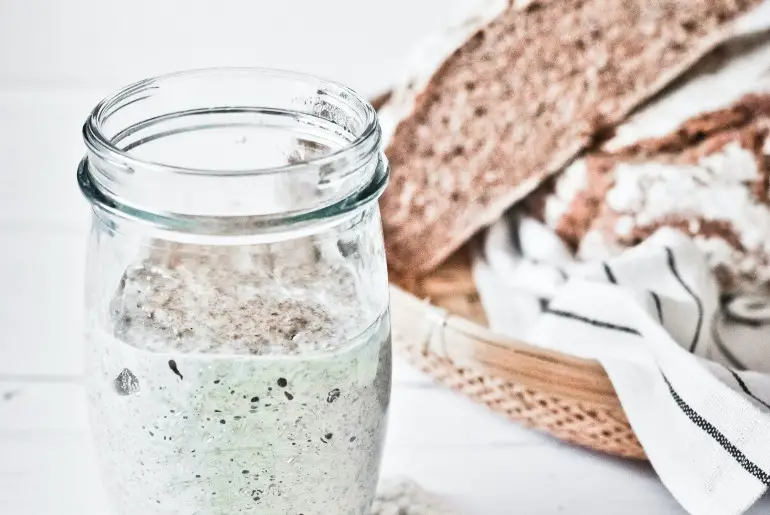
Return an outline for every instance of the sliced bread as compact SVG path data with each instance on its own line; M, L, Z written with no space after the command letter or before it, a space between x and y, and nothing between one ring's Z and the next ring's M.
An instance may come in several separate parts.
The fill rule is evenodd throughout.
M398 271L415 274L433 269L482 227L498 219L511 205L533 191L547 177L561 169L603 131L618 124L634 109L733 33L732 21L759 4L761 0L487 0L476 18L448 33L445 46L435 45L423 69L395 89L381 111L392 169L392 181L381 202L389 263Z

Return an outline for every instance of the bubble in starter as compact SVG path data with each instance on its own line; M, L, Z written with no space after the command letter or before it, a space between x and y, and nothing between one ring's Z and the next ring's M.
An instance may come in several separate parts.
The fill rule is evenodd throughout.
M139 382L135 375L128 369L124 368L114 381L114 386L115 390L119 395L124 396L130 395L139 392Z

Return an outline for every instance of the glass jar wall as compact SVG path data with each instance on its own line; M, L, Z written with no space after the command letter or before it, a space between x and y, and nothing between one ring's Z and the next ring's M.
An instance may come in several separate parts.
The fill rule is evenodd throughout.
M227 69L183 73L139 82L102 101L83 126L88 153L78 169L78 181L94 210L87 280L87 383L92 426L103 475L117 514L227 514L245 512L269 514L365 514L374 495L390 393L390 340L387 276L377 200L389 175L374 109L349 89L321 79L267 70Z

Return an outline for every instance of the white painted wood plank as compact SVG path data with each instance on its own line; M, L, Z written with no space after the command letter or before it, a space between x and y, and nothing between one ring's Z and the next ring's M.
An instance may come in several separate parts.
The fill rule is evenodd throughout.
M616 459L568 446L508 423L448 392L432 389L399 387L394 391L390 425L382 477L411 476L426 487L464 507L468 515L555 514L683 514L647 465ZM90 445L83 388L77 384L12 383L0 381L0 489L0 513L11 515L96 515L105 513L104 498ZM770 508L770 499L765 499L751 513L766 513Z
M413 477L427 488L450 499L468 515L649 515L684 514L647 467L605 458L599 459L590 453L564 446L542 447L507 447L503 446L449 450L436 448L386 451L382 477L403 476ZM105 515L109 513L87 438L83 436L13 438L0 440L0 512L7 515ZM770 512L770 500L765 498L749 514L758 515Z
M409 476L466 510L467 515L562 514L629 515L681 513L644 469L626 470L626 465L617 466L588 456L575 458L571 449L553 448L544 449L502 447L458 450L449 453L444 449L417 449L399 452L387 451L382 477ZM0 464L0 513L11 515L107 515L108 509L87 439L83 437L0 439L0 453L4 458Z
M58 434L6 437L0 438L0 511L4 515L108 515L109 511L87 434L81 433L77 435Z
M97 96L88 94L34 94L28 93L0 94L0 194L0 227L15 227L82 228L87 226L90 211L87 203L80 194L76 180L76 169L85 149L80 133L82 124Z
M466 508L469 514L511 514L510 507L518 506L525 513L615 513L626 503L644 507L645 511L632 509L624 513L679 513L647 467L595 455L554 443L548 439L504 422L446 392L438 390L396 388L394 394L383 476L406 475L415 478L426 487L451 498ZM37 384L0 382L0 465L0 513L25 515L103 514L104 500L88 436L85 402L81 386L74 384ZM595 503L598 495L603 502Z
M87 436L89 428L84 388L76 383L49 383L0 381L0 441L13 438L30 438L35 437L58 438Z
M367 0L336 0L325 2L290 0L274 2L243 0L214 3L207 0L167 1L135 0L116 10L116 3L93 0L72 0L65 2L42 0L3 0L0 5L0 84L20 89L61 87L82 88L98 85L110 89L145 77L180 69L230 65L266 66L303 71L339 80L366 93L374 92L390 82L408 51L428 31L442 24L450 9L460 0L393 0L386 2Z
M82 373L82 349L81 326L83 290L83 271L85 267L86 233L40 229L12 230L0 228L0 286L0 374L19 375L36 374L59 375L78 375Z
M591 452L570 448L565 445L542 448L505 448L458 449L450 453L440 454L418 449L411 453L393 452L386 455L383 471L383 477L406 471L424 487L452 500L457 505L463 507L468 515L560 515L569 514L592 515L618 515L680 514L684 513L653 475L648 466L608 458L598 459Z
M686 515L684 511L660 482L648 464L612 458L563 444L544 447L530 447L486 446L482 448L460 448L444 453L437 453L430 449L417 449L406 452L391 448L386 454L383 469L383 477L407 473L426 488L453 500L457 506L463 507L467 515ZM746 515L765 515L770 512L770 496L765 496Z

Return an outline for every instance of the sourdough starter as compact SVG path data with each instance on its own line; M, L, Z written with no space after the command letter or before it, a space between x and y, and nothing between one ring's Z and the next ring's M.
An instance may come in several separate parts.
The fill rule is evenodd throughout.
M88 358L89 398L95 439L105 481L120 515L226 515L245 513L268 515L358 515L368 513L376 483L390 390L390 332L387 311L371 317L371 309L355 296L356 274L341 261L334 264L321 260L300 266L264 265L265 257L242 247L195 255L157 252L126 269L110 305L107 324L90 322ZM323 282L323 288L305 288L308 278Z

